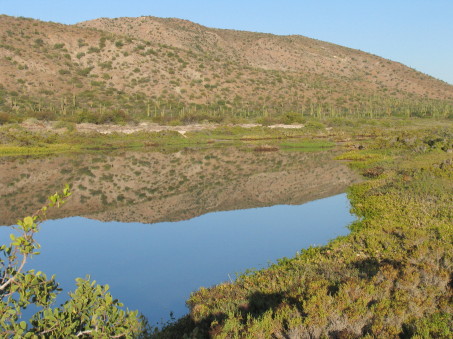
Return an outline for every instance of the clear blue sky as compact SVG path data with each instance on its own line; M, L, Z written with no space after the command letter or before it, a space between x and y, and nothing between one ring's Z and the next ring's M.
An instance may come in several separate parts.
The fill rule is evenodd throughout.
M418 70L453 84L453 0L272 0L141 0L0 0L0 13L17 16L22 16L70 24L100 17L143 16L174 17L186 19L211 27L224 28L281 34L298 34L366 51L392 60L401 62Z

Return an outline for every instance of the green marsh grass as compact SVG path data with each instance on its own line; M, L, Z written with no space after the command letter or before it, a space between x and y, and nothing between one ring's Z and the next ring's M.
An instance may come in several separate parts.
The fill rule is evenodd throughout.
M294 257L280 260L268 268L239 276L236 281L201 289L193 293L187 302L191 314L155 333L156 338L194 337L233 338L311 337L320 338L453 338L453 321L451 314L453 296L451 268L453 264L453 180L453 129L421 128L382 133L382 141L375 138L367 140L365 149L349 151L338 159L347 159L353 168L368 174L363 182L350 187L348 194L353 212L360 218L350 226L351 234L333 240L326 246L304 249Z

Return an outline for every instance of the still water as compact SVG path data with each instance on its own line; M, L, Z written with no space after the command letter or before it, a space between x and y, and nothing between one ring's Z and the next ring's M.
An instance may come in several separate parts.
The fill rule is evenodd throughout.
M325 244L331 239L348 233L347 225L355 219L349 212L350 205L344 193L299 205L287 205L208 213L188 220L150 224L118 222L105 222L79 217L74 217L45 221L35 239L42 245L41 254L30 261L29 266L50 275L54 273L63 290L57 301L63 302L68 291L75 289L74 278L89 275L100 284L109 284L113 296L121 301L130 309L137 309L147 317L151 324L168 320L172 311L177 318L187 313L185 301L194 290L234 279L236 274L251 268L264 268L279 258L295 256L296 252L311 245ZM6 239L9 228L0 227L0 239Z

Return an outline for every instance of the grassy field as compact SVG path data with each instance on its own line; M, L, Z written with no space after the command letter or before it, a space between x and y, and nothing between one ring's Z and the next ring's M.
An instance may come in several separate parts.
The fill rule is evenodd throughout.
M208 338L359 338L451 338L453 334L452 300L453 228L453 158L452 154L453 130L448 126L444 128L423 127L400 129L400 131L382 131L381 135L361 142L361 147L344 153L338 160L347 161L367 179L363 182L350 187L348 194L358 221L350 225L351 234L333 240L326 246L306 249L294 258L284 258L269 268L240 276L234 283L228 282L194 292L187 302L190 308L190 315L168 326L154 336L160 338Z

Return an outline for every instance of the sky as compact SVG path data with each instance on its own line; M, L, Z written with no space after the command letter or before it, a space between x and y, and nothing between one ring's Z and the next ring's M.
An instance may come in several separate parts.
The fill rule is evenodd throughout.
M399 62L449 83L453 85L453 0L253 0L77 0L0 0L0 13L15 16L21 16L69 24L101 17L143 16L174 17L189 20L210 27L263 32L283 35L297 34L357 49Z

